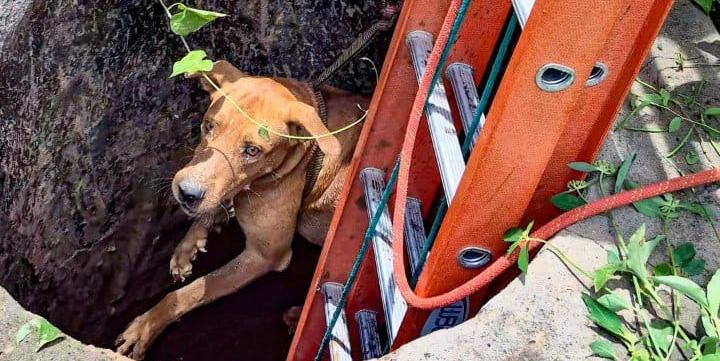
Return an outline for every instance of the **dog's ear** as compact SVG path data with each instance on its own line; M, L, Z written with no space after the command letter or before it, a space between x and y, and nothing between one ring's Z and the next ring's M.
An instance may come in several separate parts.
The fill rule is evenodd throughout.
M288 109L288 113L286 117L288 125L293 124L303 128L311 136L319 137L316 140L320 148L326 156L340 156L341 148L338 138L333 135L328 135L330 132L322 122L316 110L310 105L297 101L293 101Z
M224 60L215 61L212 71L200 73L191 73L186 75L186 78L193 79L199 79L202 88L208 92L212 98L219 96L221 94L217 94L216 90L207 80L203 75L204 74L208 76L212 81L216 85L222 88L226 87L243 77L248 76L242 72L230 63Z

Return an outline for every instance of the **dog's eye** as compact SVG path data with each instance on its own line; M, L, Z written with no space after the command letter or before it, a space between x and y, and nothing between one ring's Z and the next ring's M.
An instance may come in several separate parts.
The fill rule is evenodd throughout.
M249 156L252 157L254 157L260 154L261 150L256 146L249 145L244 148L244 153Z
M204 121L202 124L202 132L207 135L211 133L215 126L214 122L210 121Z

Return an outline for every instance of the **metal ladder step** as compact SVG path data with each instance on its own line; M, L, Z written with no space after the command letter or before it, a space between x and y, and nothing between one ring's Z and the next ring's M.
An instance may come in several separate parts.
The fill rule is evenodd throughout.
M448 204L450 204L456 191L465 168L465 164L456 130L451 116L450 105L447 99L446 92L442 82L438 82L430 96L425 108L425 113L428 124L445 194ZM426 69L428 58L433 46L433 35L424 31L416 30L407 34L406 43L409 49L418 82L420 82Z
M363 360L369 360L382 356L382 350L377 323L377 316L376 312L369 310L361 310L356 312L355 317L358 324L361 349Z
M536 0L511 0L514 10L518 19L518 21L521 27L524 28Z
M380 217L372 239L375 261L388 335L388 341L391 345L396 336L407 309L407 304L397 288L393 273L392 239L392 226L389 211L385 207ZM368 218L370 220L377 210L385 184L384 180L385 172L376 168L365 168L359 173L363 188Z
M343 309L332 331L332 337L329 343L330 361L352 361L349 335L345 311ZM338 283L328 282L323 284L321 288L324 299L324 306L326 321L328 325L337 307L342 294L343 285Z
M421 203L419 199L411 197L407 197L405 215L404 239L410 267L411 274L415 274L420 266L420 256L426 237L421 208Z
M461 120L466 136L470 136L469 133L473 118L479 104L479 95L474 81L473 72L473 68L467 64L456 62L448 66L445 74L452 86L458 109L460 114ZM474 147L481 130L485 122L485 114L481 114L479 124L474 133L471 140L470 149Z

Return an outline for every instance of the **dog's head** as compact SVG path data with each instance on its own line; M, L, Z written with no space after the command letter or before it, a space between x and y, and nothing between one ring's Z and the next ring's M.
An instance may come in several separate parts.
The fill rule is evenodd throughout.
M200 73L190 77L199 78L204 89L209 92L211 102L201 125L202 137L194 152L192 160L174 176L172 187L173 194L185 212L192 216L200 216L213 213L225 202L230 200L243 189L248 189L253 182L264 177L281 177L291 171L306 155L308 143L276 134L317 136L328 133L314 107L300 101L288 87L271 78L247 76L226 61L215 62L212 72L205 73L222 91L218 91ZM336 138L330 136L316 139L323 153L331 156L339 154L340 146ZM268 126L269 132L260 131L259 127L237 109L233 101L247 114L259 122ZM232 101L223 96L223 91Z

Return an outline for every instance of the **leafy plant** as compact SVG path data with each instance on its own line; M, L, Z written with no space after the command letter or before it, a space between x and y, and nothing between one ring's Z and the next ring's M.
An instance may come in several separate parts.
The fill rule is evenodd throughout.
M655 133L677 133L685 126L684 134L673 148L664 156L670 160L682 151L694 135L705 152L703 145L708 143L720 157L720 130L716 123L711 122L720 116L720 107L716 106L705 107L697 98L705 83L695 86L690 94L680 94L674 95L664 88L659 88L638 79L637 82L647 89L648 93L644 95L631 97L631 111L618 124L615 130L624 130ZM645 108L653 108L661 112L669 113L672 117L667 126L662 128L628 126L628 121ZM682 71L687 68L695 68L701 66L716 66L720 64L687 63L682 54L678 53L674 59L677 71ZM685 164L692 166L700 163L700 154L693 150L689 150L684 153ZM702 7L711 6L712 0L696 0ZM706 154L707 162L712 162Z
M518 266L522 273L526 273L529 261L529 254L528 243L530 240L530 232L533 226L532 221L525 229L513 228L506 232L503 238L504 242L510 243L507 253L508 256L512 254L519 245L520 247L520 252L518 258Z
M720 271L717 271L705 288L690 279L704 271L705 261L699 257L693 244L688 242L673 246L668 237L669 224L684 212L701 217L715 229L712 213L700 203L683 201L670 193L637 202L633 206L640 214L663 223L662 234L647 238L646 225L640 225L627 240L622 235L612 212L606 213L615 232L618 247L607 252L607 262L591 272L582 268L560 250L547 241L533 238L531 234L532 223L524 229L516 228L507 231L504 241L511 243L507 254L511 254L519 247L526 247L529 242L542 242L567 265L588 279L594 292L581 295L591 321L625 347L628 356L617 355L612 343L605 340L595 340L589 346L593 355L610 360L653 361L666 361L678 350L691 353L690 361L720 360L720 321L718 313L720 306ZM589 190L596 187L601 197L639 186L629 178L636 154L632 151L619 166L600 160L592 163L574 162L567 165L572 169L586 174L587 179L568 182L566 191L552 197L551 201L558 208L567 210L589 203ZM704 334L694 335L688 333L680 325L681 304L684 300L700 310L699 322L703 325ZM615 278L627 280L633 297L627 299L610 287L608 281ZM655 265L650 264L651 255L661 248L667 250L667 259ZM650 99L661 104L665 101L664 92ZM527 264L518 257L518 267L527 273ZM661 295L661 289L669 290L672 303ZM634 317L634 322L628 321L619 312L624 312Z
M55 341L65 337L59 329L43 318L36 318L31 320L20 326L15 337L16 343L19 343L26 339L34 330L37 334L37 345L36 352L41 350L45 346Z

